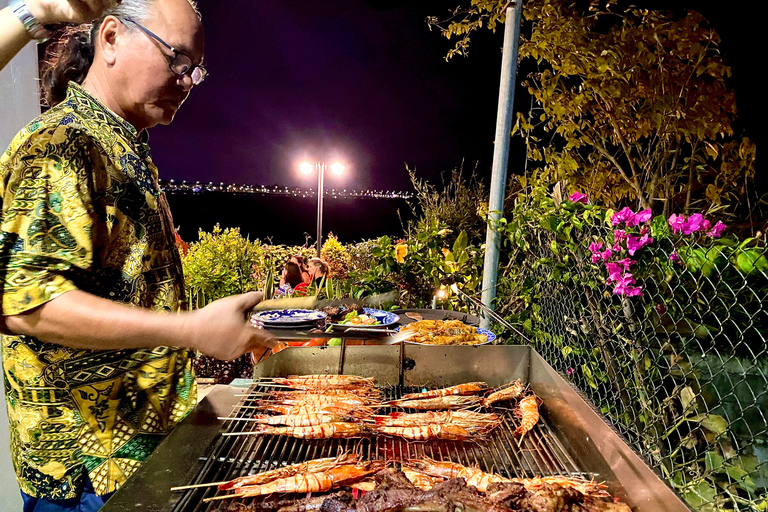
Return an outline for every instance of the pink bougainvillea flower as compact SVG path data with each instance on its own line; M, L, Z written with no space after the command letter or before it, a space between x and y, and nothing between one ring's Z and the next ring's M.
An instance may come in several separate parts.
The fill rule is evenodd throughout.
M613 226L617 226L624 222L628 223L632 219L633 219L635 215L629 207L626 207L621 210L613 214L611 218L611 223Z
M706 232L707 236L715 238L719 238L724 230L728 227L719 220L710 230Z
M614 229L614 237L616 241L619 241L625 239L628 235L625 230L620 229L616 229L615 231Z
M636 282L632 274L627 272L621 278L616 281L616 285L613 290L614 294L629 296L643 296L642 287L638 286L634 286Z
M700 230L701 231L707 231L711 229L711 223L709 220L705 219L703 219L701 223Z
M620 282L624 274L624 269L619 263L611 262L606 262L606 269L608 272L608 276L606 280L606 284L610 284L610 283L615 281Z
M685 222L685 217L682 215L672 214L667 221L669 225L672 230L673 234L678 234L682 232L683 226Z
M588 199L586 195L581 193L577 191L570 195L568 198L570 201L584 204L588 204Z
M593 242L589 244L589 249L592 253L591 259L592 263L597 263L602 260L602 255L601 257L600 251L602 250L603 244L602 242Z
M691 215L683 224L682 227L682 234L689 235L696 232L700 230L703 219L703 215L699 213Z
M645 210L641 211L636 214L632 215L632 217L627 219L626 223L628 227L633 227L637 226L642 223L646 222L651 219L652 214L650 208Z
M680 262L681 260L677 252L675 251L674 251L670 254L669 259L670 261L675 262Z
M625 270L629 270L630 265L632 265L636 263L635 261L629 258L625 258L623 259L618 261L617 264L622 266Z
M627 249L630 256L634 256L637 251L644 246L649 244L653 242L653 238L646 234L638 238L632 235L628 236L627 241Z
M606 261L612 257L613 253L613 252L611 248L606 248L606 250L600 253L600 257L604 260Z
M569 376L573 375L574 372L575 374L575 369L571 367L569 367L566 371L567 375Z

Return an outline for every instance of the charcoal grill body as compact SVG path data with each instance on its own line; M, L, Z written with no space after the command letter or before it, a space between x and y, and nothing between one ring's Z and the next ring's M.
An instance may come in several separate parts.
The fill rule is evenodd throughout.
M341 373L375 377L378 386L423 386L431 388L482 380L495 387L518 378L528 382L535 393L544 400L541 410L542 422L547 427L540 436L540 443L553 445L546 450L567 468L575 465L582 474L592 475L607 483L613 495L629 504L635 512L686 512L690 510L678 497L603 420L584 399L531 348L522 346L435 347L407 345L399 346L314 347L287 349L255 366L254 375L255 380L292 374ZM213 390L157 449L142 467L104 507L103 512L182 512L202 509L187 495L169 492L170 487L208 480L200 476L223 425L216 417L229 415L239 399L232 388L221 386Z

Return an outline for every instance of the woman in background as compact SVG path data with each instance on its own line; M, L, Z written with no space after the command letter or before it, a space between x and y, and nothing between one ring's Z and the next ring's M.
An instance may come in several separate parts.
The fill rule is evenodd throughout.
M321 258L317 258L310 259L308 264L310 279L315 281L314 282L317 287L322 286L326 278L328 277L329 269L328 265Z
M281 280L281 284L276 294L276 297L291 296L306 296L307 284L303 279L301 271L298 264L291 260L286 263L283 270Z

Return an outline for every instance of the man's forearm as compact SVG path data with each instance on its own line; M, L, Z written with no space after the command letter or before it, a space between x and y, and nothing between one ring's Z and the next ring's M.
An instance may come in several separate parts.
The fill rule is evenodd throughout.
M44 341L74 348L97 349L116 349L149 348L160 346L187 346L189 342L184 335L186 315L158 313L117 303L79 290L74 290L63 294L35 309L21 314L5 317L6 328L12 333L29 335Z
M3 69L6 65L31 39L19 19L8 6L0 10L0 69Z

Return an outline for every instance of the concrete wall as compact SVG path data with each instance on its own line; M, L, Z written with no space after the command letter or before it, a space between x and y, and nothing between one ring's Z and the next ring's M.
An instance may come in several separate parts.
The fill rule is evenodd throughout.
M0 73L0 152L5 151L14 135L40 112L37 79L37 53L35 44L29 43ZM7 415L3 386L0 386L0 512L16 512L22 510L22 504L10 457ZM0 9L8 5L8 0L0 0Z

